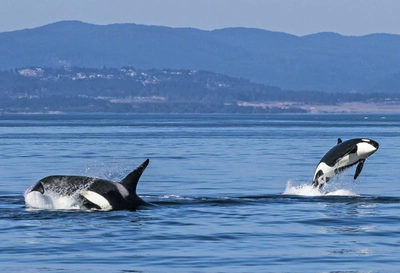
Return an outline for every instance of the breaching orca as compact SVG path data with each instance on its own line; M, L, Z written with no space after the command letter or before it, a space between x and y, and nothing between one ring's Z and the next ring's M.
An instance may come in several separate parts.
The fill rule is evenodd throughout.
M315 171L312 184L315 187L320 188L334 176L346 169L358 163L354 176L356 180L362 170L365 160L371 155L378 150L379 144L374 140L362 138L351 139L343 142L339 137L337 144L324 155L320 161Z
M119 182L114 182L102 179L84 176L49 176L42 179L33 186L28 193L33 192L38 192L43 195L50 194L55 194L59 196L66 197L64 196L72 197L78 200L84 208L89 209L114 210L133 210L142 205L147 204L136 193L137 184L143 172L149 163L149 158L138 167Z

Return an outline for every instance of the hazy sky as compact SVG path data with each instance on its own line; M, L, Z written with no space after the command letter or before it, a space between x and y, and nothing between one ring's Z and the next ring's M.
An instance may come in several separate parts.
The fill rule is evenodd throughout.
M208 30L230 27L251 27L284 32L301 36L317 32L330 31L346 35L363 35L373 33L387 33L400 34L400 0L395 0L0 0L0 32L36 27L63 20L79 20L85 22L102 25L114 23L133 23L149 25L159 25L175 27L190 27Z

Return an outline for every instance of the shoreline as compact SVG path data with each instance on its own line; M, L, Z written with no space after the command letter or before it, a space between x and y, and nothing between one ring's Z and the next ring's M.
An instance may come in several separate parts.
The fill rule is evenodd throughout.
M400 103L368 103L355 102L351 103L345 103L338 105L310 105L301 108L312 114L327 113L335 114L336 113L358 113L381 114L379 113L386 114L396 114L400 113Z
M294 102L276 102L254 103L240 101L237 105L244 108L248 107L261 108L278 108L287 110L294 109L304 110L304 113L296 113L299 114L373 114L400 114L400 102L380 103L370 103L358 102L346 103L335 105L322 105L306 104ZM11 112L2 110L0 116L9 115L51 115L74 114L92 114L97 113L134 114L135 112L111 112L106 111L104 112L100 111L96 112L86 111L34 111L19 111ZM203 114L200 112L186 112L182 113L178 112L141 112L145 114ZM204 113L205 114L228 114L221 111L222 112ZM268 113L276 115L288 113ZM245 114L252 114L250 113L242 112ZM294 111L290 114L296 114Z
M243 102L238 102L238 105L244 107L263 107L261 108L273 107L285 109L296 108L304 110L309 114L340 114L338 113L347 114L374 114L400 114L400 102L396 102L392 101L388 102L378 103L355 102L332 105L316 104L308 104L293 102L277 102L255 103L245 102L241 101Z

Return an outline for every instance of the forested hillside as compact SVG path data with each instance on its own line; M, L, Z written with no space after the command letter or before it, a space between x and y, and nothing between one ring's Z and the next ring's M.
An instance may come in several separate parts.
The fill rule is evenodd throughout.
M305 112L298 106L304 104L323 104L333 105L346 102L375 102L387 100L398 100L395 94L375 93L364 94L330 93L311 91L292 91L250 82L244 79L230 77L225 75L204 71L161 69L142 70L131 67L115 68L81 68L77 67L61 68L48 68L30 67L0 72L0 111L5 112L47 112L51 111L74 112L152 112L173 113L194 112L212 113L235 112L246 113L263 112L267 113L298 112ZM284 106L271 107L270 102L292 102Z

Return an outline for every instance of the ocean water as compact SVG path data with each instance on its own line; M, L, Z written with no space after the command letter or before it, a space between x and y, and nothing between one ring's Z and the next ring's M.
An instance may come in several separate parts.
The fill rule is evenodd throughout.
M400 167L400 115L159 115L76 114L72 115L0 115L0 272L356 272L398 272L400 268ZM25 206L24 191L43 177L56 174L93 176L118 181L148 158L150 162L138 185L138 195L153 205L136 211L80 211L60 202L59 208L36 209ZM310 187L313 172L320 159L337 141L338 137L345 139L364 137L376 140L380 145L379 150L368 159L359 178L353 182L354 167L329 182L326 195Z

